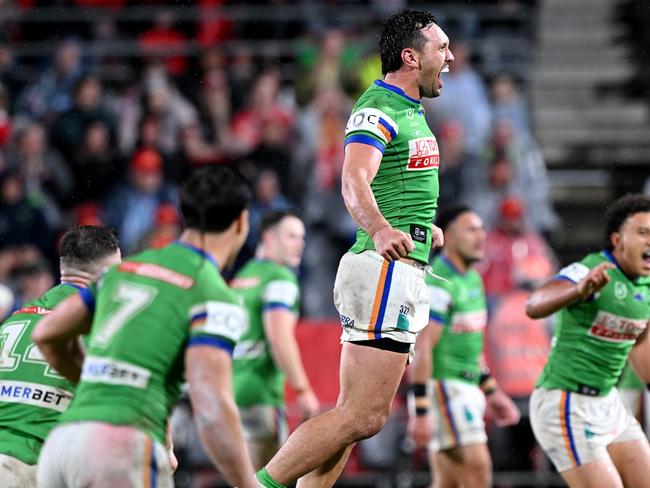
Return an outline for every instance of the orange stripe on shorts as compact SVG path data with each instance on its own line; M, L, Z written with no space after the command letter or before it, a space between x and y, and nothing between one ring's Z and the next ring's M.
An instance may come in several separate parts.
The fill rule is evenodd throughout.
M370 340L374 339L374 332L380 308L383 292L386 282L386 277L389 263L387 260L383 260L382 266L374 299L370 323L368 329L368 339Z

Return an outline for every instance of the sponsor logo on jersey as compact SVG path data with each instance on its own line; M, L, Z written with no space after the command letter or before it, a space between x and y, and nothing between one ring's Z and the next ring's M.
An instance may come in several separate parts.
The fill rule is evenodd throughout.
M423 137L409 140L409 156L407 170L416 171L429 170L434 169L439 167L440 160L438 144L435 137Z
M458 312L453 315L451 321L451 331L454 333L469 333L482 331L486 327L487 319L487 314L486 310L478 310L480 311L466 312Z
M635 341L640 334L645 330L647 323L645 320L627 318L615 315L601 310L598 313L589 331L589 335L598 339L610 342L628 342Z
M63 389L41 384L18 381L8 381L2 380L0 383L0 402L17 403L40 407L62 412L66 410L72 398L73 393Z
M43 307L33 306L27 306L13 312L12 316L20 314L25 314L46 315L52 312L51 310Z
M252 359L257 358L263 355L266 350L266 346L264 341L260 340L261 341L242 341L238 342L234 349L233 354L233 359Z
M156 264L128 261L121 264L118 268L120 272L131 273L141 276L151 278L171 284L180 288L187 289L191 288L194 284L194 280L192 278L172 270Z
M209 301L193 307L190 311L190 324L192 331L224 337L236 343L246 330L248 324L246 313L241 307L234 304L214 301Z
M87 356L84 362L81 377L82 381L97 383L104 383L116 385L128 386L140 389L146 389L151 375L151 371L147 369L127 362L114 360L115 359L92 356Z
M369 132L383 140L387 144L398 134L398 125L392 118L380 110L373 108L363 108L351 115L348 121L345 132L346 136L351 132L364 131Z
M410 224L410 234L413 240L422 243L426 243L427 239L427 230L425 227L413 224Z
M257 286L261 283L261 279L258 277L242 277L240 278L235 278L231 280L230 285L232 288L243 289L252 288Z

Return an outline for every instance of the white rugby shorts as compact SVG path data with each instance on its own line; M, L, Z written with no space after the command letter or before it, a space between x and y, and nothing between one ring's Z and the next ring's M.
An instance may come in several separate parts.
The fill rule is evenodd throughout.
M431 411L433 426L433 433L432 438L428 446L431 451L438 452L457 447L462 447L477 444L483 444L487 442L484 420L486 405L485 395L478 386L463 381L450 379L451 380L434 380L432 391L432 406Z
M41 452L38 465L38 488L63 488L81 486L91 486L95 488L173 488L173 475L168 451L164 446L141 431L132 427L115 425L98 422L77 422L63 424L53 429L46 440Z
M36 488L37 465L29 465L11 456L0 453L0 487L5 488Z
M348 252L341 258L336 277L334 289L334 301L339 313L343 330L341 338L342 342L364 341L385 338L413 345L419 332L428 324L429 312L429 295L425 280L425 269L398 261L388 261L375 251L368 250L358 254Z
M607 456L607 448L609 444L645 439L645 436L638 422L622 402L618 390L614 388L606 396L590 396L562 390L538 388L534 390L530 400L530 421L535 437L559 472L565 471L588 463Z

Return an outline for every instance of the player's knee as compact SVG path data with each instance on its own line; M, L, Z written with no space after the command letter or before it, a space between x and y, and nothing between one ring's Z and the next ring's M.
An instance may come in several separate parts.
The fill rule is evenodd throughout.
M358 418L354 431L354 441L359 441L373 436L381 430L387 421L389 412L383 412L379 412L369 413L362 417Z

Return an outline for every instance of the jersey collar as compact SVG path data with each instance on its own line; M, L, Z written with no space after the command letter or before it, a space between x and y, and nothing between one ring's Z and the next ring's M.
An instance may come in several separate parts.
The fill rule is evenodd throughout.
M193 245L179 240L176 240L171 243L182 246L198 254L203 258L211 262L219 271L220 269L216 259L210 254L204 250L197 247Z
M637 282L637 279L633 279L628 276L622 268L616 259L613 255L609 250L604 250L601 252L603 256L616 266L619 270L630 282L635 283Z
M395 93L405 98L411 102L419 105L421 103L420 100L415 99L409 96L400 88L394 85L389 84L382 80L375 80L375 85L379 86Z
M439 256L441 261L446 265L455 273L461 276L465 276L467 274L462 272L454 265L454 263L442 253Z

